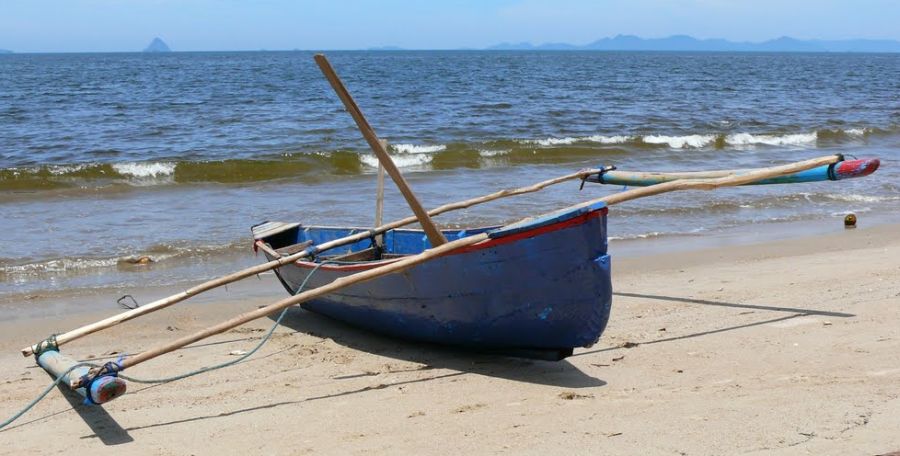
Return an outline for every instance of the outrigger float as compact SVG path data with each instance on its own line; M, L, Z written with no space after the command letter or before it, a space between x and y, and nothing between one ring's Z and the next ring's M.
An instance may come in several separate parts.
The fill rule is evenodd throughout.
M643 197L684 190L709 190L731 186L838 180L869 175L879 167L878 159L846 160L838 154L768 168L680 173L634 173L607 167L579 171L531 185L441 206L428 212L423 208L387 153L387 148L373 130L323 55L314 58L356 123L371 148L416 215L386 224L371 229L304 226L298 223L267 222L253 227L254 248L263 251L269 261L195 286L184 291L23 348L23 356L35 355L40 365L86 397L86 402L100 404L125 393L126 385L119 372L201 340L296 305L366 329L401 338L540 358L563 359L576 348L596 343L609 320L612 294L606 222L610 206ZM273 269L291 296L155 348L89 369L60 354L58 347L88 335L178 303L203 292ZM440 231L430 217L507 197L536 192L555 184L577 181L638 187L503 226ZM421 230L401 228L419 222Z

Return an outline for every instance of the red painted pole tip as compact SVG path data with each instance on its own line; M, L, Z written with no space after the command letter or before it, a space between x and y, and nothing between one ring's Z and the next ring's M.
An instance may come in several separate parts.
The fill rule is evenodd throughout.
M839 180L843 179L861 177L869 175L875 172L878 168L880 164L880 160L877 158L865 158L867 159L848 160L838 163L834 171L835 177Z

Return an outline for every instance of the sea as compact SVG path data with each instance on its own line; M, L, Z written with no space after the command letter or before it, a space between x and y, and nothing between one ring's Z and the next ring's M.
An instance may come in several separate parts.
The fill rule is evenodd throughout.
M613 206L608 219L612 253L642 250L640 246L690 245L710 239L751 240L763 232L777 236L843 230L842 217L855 212L861 226L900 222L900 54L449 51L328 52L330 60L379 136L388 140L393 158L424 206L429 207L533 183L582 169L607 165L634 171L684 171L768 166L830 154L881 158L882 166L874 176L857 180L674 193ZM187 281L206 279L263 261L252 252L250 226L265 221L368 227L374 223L377 160L315 64L312 51L269 52L58 54L0 54L0 233L0 297L23 300L48 292L115 288L123 292L146 286L175 287ZM570 182L546 190L442 215L435 220L445 227L503 224L623 190L623 188ZM412 213L389 181L385 199L386 222ZM154 259L149 265L131 263L142 255Z

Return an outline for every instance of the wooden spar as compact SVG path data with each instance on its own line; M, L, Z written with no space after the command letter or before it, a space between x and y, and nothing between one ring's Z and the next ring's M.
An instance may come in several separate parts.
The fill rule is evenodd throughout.
M314 58L321 71L333 88L356 123L359 129L387 173L395 183L422 226L432 246L438 246L448 241L438 229L412 191L389 155L385 147L379 140L374 130L370 125L344 85L324 55L318 53Z
M384 190L384 166L379 162L377 177L376 198L375 216L374 225L376 228L383 224ZM380 234L375 236L375 244L380 247L383 246L383 235ZM388 144L387 140L382 139L381 142L384 149L388 151Z
M306 291L261 308L241 314L231 319L158 347L140 353L125 359L119 364L121 371L203 339L204 339L257 319L265 317L285 308L308 301L356 283L362 282L406 269L462 247L469 246L488 239L488 234L482 233L443 244L386 265L336 279L332 282L323 286ZM76 379L69 384L73 388L83 387L81 379ZM100 369L94 368L91 374L96 375Z
M166 308L209 290L289 264L319 252L350 244L417 222L417 217L412 216L386 224L374 229L320 244L291 255L281 257L273 250L269 249L277 259L202 283L181 292L81 327L56 336L56 345L60 346L101 330L109 328L149 313ZM503 198L536 192L550 186L576 179L581 179L601 171L597 169L587 169L540 182L529 186L512 189L505 189L491 194L462 201L443 205L429 211L429 215L434 216L451 211L465 208ZM41 343L20 349L25 357L33 355Z
M308 301L333 292L348 286L400 271L448 253L459 248L475 244L488 239L488 233L481 233L434 247L419 254L406 257L398 261L339 278L329 283L244 314L158 347L146 351L124 360L120 364L121 369L128 368L254 320L265 317L285 308ZM766 179L839 161L840 156L827 156L820 158L764 169L751 173L708 180L684 180L670 182L623 192L569 207L565 211L602 202L612 205L638 198L674 191L698 189L711 190L721 187L741 185L755 180ZM83 386L80 379L71 383L71 387L76 388ZM102 369L92 369L91 375L104 375Z

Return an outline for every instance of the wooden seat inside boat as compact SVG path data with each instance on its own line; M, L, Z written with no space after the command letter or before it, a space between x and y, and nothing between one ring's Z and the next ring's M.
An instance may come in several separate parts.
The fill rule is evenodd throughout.
M313 244L312 240L307 241L275 249L275 251L284 256L292 255L301 251L305 249Z
M353 262L372 261L380 259L379 249L372 247L366 249L341 255L322 257L323 261L346 262Z
M409 255L400 254L386 253L380 248L371 247L366 249L341 255L331 256L326 256L322 257L323 261L344 262L361 262L400 258Z

